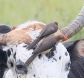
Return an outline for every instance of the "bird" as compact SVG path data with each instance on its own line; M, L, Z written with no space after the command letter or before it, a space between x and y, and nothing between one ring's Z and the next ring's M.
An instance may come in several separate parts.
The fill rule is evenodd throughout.
M32 52L32 56L30 56L30 58L25 62L24 66L26 67L35 59L38 54L40 54L45 51L50 49L57 43L62 39L63 39L63 36L59 35L55 36L56 35L51 35L45 38L37 45L36 49Z
M38 54L49 49L50 49L62 39L61 35L53 36L55 35L51 35L45 38L38 44L36 48L32 53L33 54Z
M52 22L54 23L50 23L45 26L41 31L39 35L40 36L37 36L35 40L28 46L28 50L32 49L37 43L45 37L50 35L54 33L58 30L58 23L56 22Z

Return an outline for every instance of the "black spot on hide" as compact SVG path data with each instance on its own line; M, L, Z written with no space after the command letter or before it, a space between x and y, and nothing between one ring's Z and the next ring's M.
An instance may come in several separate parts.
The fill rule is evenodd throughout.
M57 61L54 57L53 60Z
M32 76L36 77L35 74Z
M16 51L14 55L13 56L15 60L16 57Z
M9 49L7 52L8 57L10 57L11 53Z
M59 60L61 60L61 56L59 56Z
M65 52L65 55L68 56L68 54L69 53Z
M11 67L13 67L13 63L11 62L10 61Z
M22 47L27 47L29 45L25 45Z
M65 68L66 71L70 70L70 64L72 63L68 62L70 63L66 63Z
M54 51L56 51L56 47L54 46L50 51L49 53L46 53L46 55L49 59L53 57L54 55Z
M42 56L42 55L43 54L39 54L38 56L40 60Z

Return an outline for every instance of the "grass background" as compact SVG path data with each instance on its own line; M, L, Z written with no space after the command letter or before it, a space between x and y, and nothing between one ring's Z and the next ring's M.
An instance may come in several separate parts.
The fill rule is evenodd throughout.
M84 3L84 0L0 0L0 24L3 24L1 23L9 25L11 27L16 26L30 20L36 20L46 23L46 24L52 22L57 21L59 23L59 27L60 29L66 26L72 21L74 20L79 13ZM84 38L83 31L84 33L84 27L80 32L70 39L70 40L81 39L79 38Z

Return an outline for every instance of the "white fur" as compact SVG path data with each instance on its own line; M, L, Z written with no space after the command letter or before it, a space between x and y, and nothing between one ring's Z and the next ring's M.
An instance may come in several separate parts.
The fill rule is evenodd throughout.
M54 53L55 55L51 58L49 59L44 55L46 54L42 54L41 60L40 58L39 60L38 55L34 60L28 67L28 71L27 75L22 75L16 74L16 76L14 72L12 69L12 72L10 68L7 73L5 78L11 78L11 75L10 77L9 73L14 77L12 78L17 78L17 76L20 76L20 78L34 78L34 75L37 76L35 78L57 78L55 77L60 78L67 78L67 77L69 70L66 70L66 64L68 64L70 62L69 53L66 57L65 52L67 52L66 48L60 43L56 46L56 51L54 51ZM26 44L23 43L21 44L19 44L16 49L16 61L20 59L23 63L24 62L32 55L32 50L29 50L29 51L25 48L22 47ZM59 60L59 58L61 55L61 60ZM54 58L58 61L55 61L53 58ZM15 46L14 47L15 49Z

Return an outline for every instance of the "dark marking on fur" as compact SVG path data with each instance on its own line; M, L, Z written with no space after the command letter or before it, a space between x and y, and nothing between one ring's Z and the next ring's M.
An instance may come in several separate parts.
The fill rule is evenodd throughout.
M68 67L70 67L71 63L68 63Z
M54 57L53 60L57 61Z
M35 74L32 76L36 77Z
M29 45L25 45L22 47L27 47Z
M8 57L10 57L11 53L9 49L8 49L7 53Z
M14 55L13 56L15 60L16 58L16 51Z
M65 69L67 72L70 68L71 63L70 62L65 65L66 66Z
M68 56L68 54L69 53L65 52L65 55Z
M53 61L52 60L52 62L53 62Z
M50 51L49 53L46 53L46 55L49 59L53 57L54 56L54 52L56 49L55 45Z
M43 54L39 54L38 56L40 60L42 56L42 55Z
M59 56L59 60L61 60L61 56Z
M48 52L50 53L46 53L46 55L49 59L53 57L54 55L54 53L52 52Z
M53 46L51 50L52 51L56 51L56 46Z
M11 62L10 61L11 67L13 67L13 63Z

